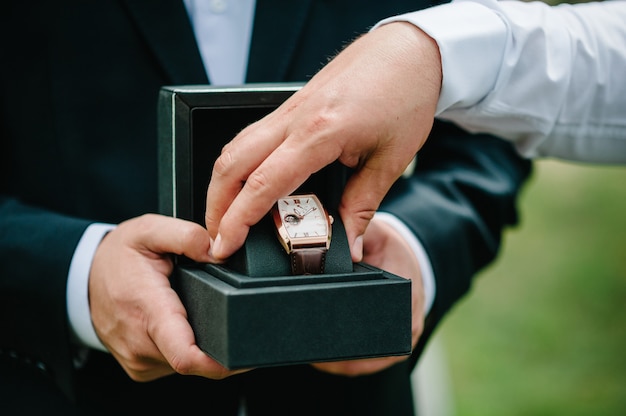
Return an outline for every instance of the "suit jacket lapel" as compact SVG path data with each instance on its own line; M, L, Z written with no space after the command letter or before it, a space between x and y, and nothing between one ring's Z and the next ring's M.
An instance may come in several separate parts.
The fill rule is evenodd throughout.
M297 47L299 36L308 15L312 0L257 0L252 40L248 64L247 82L260 82L283 81L293 55L293 51Z
M136 23L139 30L145 38L151 50L173 84L207 84L208 80L201 59L190 22L182 0L124 0L129 13Z

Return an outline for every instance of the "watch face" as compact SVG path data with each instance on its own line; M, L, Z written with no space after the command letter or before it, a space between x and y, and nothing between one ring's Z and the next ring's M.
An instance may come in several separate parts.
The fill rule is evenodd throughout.
M328 224L326 214L322 206L314 195L295 195L282 198L277 201L278 212L284 229L290 238L313 238L326 237L328 234Z

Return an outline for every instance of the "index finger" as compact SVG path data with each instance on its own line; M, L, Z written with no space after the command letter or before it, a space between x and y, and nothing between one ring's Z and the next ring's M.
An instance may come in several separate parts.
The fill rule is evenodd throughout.
M336 159L336 155L325 158L307 157L307 153L315 153L293 139L290 143L284 142L271 153L267 157L255 170L250 173L247 179L222 215L216 239L212 247L212 254L215 259L222 260L229 256L242 246L248 233L250 227L258 222L269 211L276 200L281 197L291 193L307 180L310 174L322 168L331 161ZM214 191L220 185L221 181L233 180L222 175L219 180L210 184L215 186ZM236 187L230 187L231 192ZM211 199L211 204L216 203Z
M232 141L225 145L220 155L214 163L210 182L207 189L205 215L205 224L210 235L214 240L218 232L218 227L224 213L241 190L251 174L281 141L281 135L266 128L259 128L260 120L240 132Z

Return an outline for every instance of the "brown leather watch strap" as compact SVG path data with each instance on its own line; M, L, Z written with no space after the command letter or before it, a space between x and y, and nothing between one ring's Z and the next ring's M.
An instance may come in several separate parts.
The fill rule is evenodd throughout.
M325 264L325 258L327 250L326 248L308 248L304 249L297 249L291 252L291 266L293 275L314 274L320 274L324 272Z

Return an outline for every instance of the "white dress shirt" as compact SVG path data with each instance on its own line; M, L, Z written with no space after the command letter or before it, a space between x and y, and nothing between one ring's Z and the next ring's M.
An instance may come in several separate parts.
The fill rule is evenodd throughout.
M184 0L204 65L211 84L216 85L238 85L244 82L246 73L250 42L252 31L255 6L255 0Z
M521 154L528 157L554 157L571 160L601 163L626 163L626 1L610 1L572 5L567 3L552 7L542 2L532 2L484 0L456 0L451 3L385 20L379 24L400 20L414 23L438 42L442 59L443 81L437 112L439 118L451 121L470 131L494 134L513 142Z

